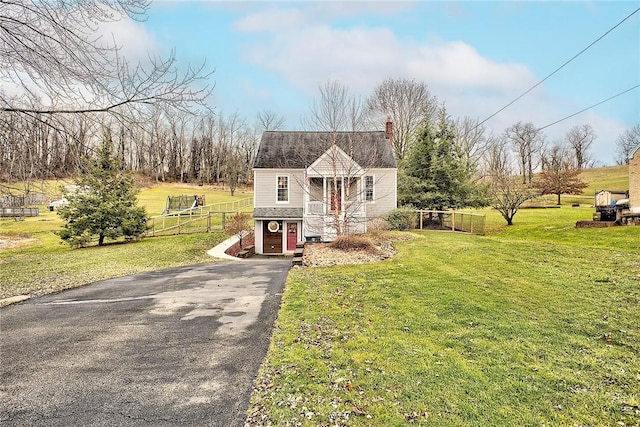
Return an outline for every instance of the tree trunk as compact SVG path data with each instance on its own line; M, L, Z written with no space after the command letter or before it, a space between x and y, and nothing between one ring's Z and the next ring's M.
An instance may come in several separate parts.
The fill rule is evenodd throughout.
M561 205L561 193L557 193L557 204L558 206Z
M101 233L99 236L98 246L99 244L99 246L103 246L104 245L104 241L105 237L104 234Z

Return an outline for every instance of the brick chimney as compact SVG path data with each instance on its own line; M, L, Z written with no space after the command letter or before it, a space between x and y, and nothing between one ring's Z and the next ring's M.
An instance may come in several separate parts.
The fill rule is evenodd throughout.
M385 129L386 137L389 141L389 142L392 147L394 146L393 135L393 122L391 121L391 117L387 117L387 120L385 125Z

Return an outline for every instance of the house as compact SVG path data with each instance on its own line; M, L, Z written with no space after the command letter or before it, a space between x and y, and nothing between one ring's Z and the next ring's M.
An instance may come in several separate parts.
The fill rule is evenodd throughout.
M629 168L629 205L631 213L640 213L640 143L630 153L628 166Z
M292 252L299 241L330 241L343 232L353 234L366 232L368 223L375 218L380 217L397 206L397 167L392 148L392 126L389 121L385 131L333 132L269 131L263 133L254 166L254 212L256 253L279 254Z

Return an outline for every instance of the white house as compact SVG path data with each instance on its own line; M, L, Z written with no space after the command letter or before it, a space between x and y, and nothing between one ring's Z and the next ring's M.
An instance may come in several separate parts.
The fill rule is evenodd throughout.
M355 234L366 232L368 223L375 218L380 217L397 206L397 166L393 153L391 123L387 123L387 131L345 132L302 132L268 131L263 133L253 170L254 174L254 201L255 243L256 253L277 254L292 252L299 241L331 241L339 232Z

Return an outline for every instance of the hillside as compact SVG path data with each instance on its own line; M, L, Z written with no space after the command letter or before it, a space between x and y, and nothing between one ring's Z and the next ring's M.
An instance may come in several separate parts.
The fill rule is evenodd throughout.
M582 180L588 183L589 185L583 192L584 195L592 196L597 192L604 189L609 190L629 190L629 174L627 165L622 165L620 166L612 166L588 169L583 170L580 176Z

